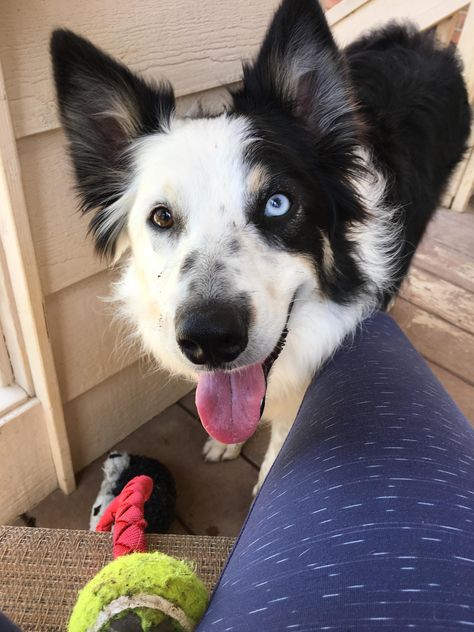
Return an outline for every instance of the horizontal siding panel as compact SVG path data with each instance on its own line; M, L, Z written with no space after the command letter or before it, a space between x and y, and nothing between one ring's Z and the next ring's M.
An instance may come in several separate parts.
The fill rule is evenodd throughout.
M31 228L43 292L47 296L97 273L105 268L105 263L97 258L93 251L92 241L87 236L88 217L82 217L77 211L77 200L74 192L72 170L66 150L64 133L58 129L52 131L23 138L18 141L18 149ZM222 108L228 97L228 90L224 87L179 99L178 108L180 112L186 113L198 102L209 111L214 112Z
M104 271L52 295L46 301L46 316L63 403L72 400L138 359L138 349L129 343L122 325L114 321L114 306L103 299L110 295L110 285L117 277L117 272Z
M53 0L46 2L32 2L28 0L3 0L0 24L0 50L16 136L20 137L52 129L58 126L48 50L49 36L54 27L65 26L75 30L150 79L170 79L179 95L188 94L237 81L241 73L241 60L254 56L278 0L247 0L243 3L232 0L209 0L205 2L141 0L84 0L80 2Z
M47 133L24 138L17 142L23 177L24 188L34 245L44 295L50 294L97 273L105 267L94 254L92 240L87 238L88 219L77 212L77 201L74 193L72 171L66 152L65 137L60 129Z
M77 472L108 451L111 447L190 391L191 385L183 380L173 379L164 371L150 372L138 361L65 405L65 415L71 447L74 468ZM142 448L146 453L146 445Z
M45 422L44 422L42 406L38 399L33 399L3 418L0 423L0 460L2 471L2 476L0 488L0 524L11 523L20 514L29 510L57 487L57 480L51 454Z

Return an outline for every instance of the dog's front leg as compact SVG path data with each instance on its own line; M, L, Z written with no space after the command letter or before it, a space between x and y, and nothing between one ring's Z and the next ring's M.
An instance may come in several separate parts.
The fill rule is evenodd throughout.
M271 436L268 448L261 466L257 483L253 489L253 495L255 496L260 489L287 436L293 422L287 423L278 421L271 424Z
M224 444L210 437L209 437L203 447L202 453L206 462L217 462L236 459L240 454L244 443L230 444Z

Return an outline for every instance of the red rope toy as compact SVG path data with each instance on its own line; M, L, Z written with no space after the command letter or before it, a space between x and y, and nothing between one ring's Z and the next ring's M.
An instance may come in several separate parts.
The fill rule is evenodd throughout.
M153 489L153 480L147 476L137 476L128 483L117 497L107 507L96 528L97 532L109 532L113 529L113 552L114 558L136 552L146 552L146 546L145 531L147 523L144 517L144 506L150 497Z

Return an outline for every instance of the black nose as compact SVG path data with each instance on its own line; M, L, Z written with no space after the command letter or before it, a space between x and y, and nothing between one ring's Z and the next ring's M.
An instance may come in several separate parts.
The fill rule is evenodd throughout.
M247 346L248 340L249 311L245 306L212 302L197 304L180 309L176 318L176 339L181 350L188 359L195 364L216 367L235 360Z

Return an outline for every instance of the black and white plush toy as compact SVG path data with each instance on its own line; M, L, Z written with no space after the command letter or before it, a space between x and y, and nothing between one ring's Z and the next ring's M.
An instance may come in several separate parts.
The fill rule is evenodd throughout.
M176 502L176 490L173 476L163 464L156 460L148 457L133 455L123 452L111 452L103 465L104 477L97 497L92 507L90 519L90 530L95 531L100 518L111 501L119 495L125 485L136 476L145 475L149 476L154 482L153 491L145 507L145 519L147 523L146 533L166 533L173 519Z

